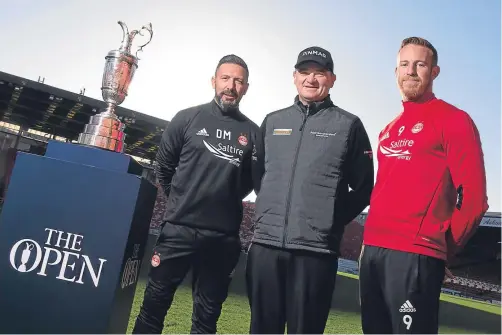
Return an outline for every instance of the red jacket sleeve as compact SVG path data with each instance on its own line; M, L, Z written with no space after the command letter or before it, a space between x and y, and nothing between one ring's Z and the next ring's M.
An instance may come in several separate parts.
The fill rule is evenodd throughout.
M443 139L447 162L454 186L458 193L457 203L452 215L449 234L447 234L448 252L450 256L458 252L466 243L475 232L488 208L484 159L480 137L478 130L470 116L463 111L457 111L450 114L443 127Z

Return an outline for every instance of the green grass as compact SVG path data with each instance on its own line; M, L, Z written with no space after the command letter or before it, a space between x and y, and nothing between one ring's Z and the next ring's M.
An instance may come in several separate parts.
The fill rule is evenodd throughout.
M230 294L223 307L222 313L218 323L218 333L233 334L245 334L249 333L250 312L247 297L233 294ZM186 334L190 332L191 325L192 299L190 287L181 286L176 294L171 308L166 318L163 334L174 333L178 334L182 333ZM337 333L352 334L358 334L362 333L360 323L360 315L356 313L332 310L329 317L325 331L325 333L333 334ZM127 333L131 332L143 298L143 294L145 287L145 282L138 282ZM470 330L458 329L441 326L440 333L462 334L471 333L475 333Z
M449 302L468 307L484 311L490 313L494 314L501 315L501 307L487 302L477 301L467 298L457 297L447 294L442 293L440 299L443 301Z

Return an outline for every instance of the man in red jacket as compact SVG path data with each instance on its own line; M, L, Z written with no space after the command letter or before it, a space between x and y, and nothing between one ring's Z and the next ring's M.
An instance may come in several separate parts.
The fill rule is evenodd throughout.
M362 252L360 258L360 290L362 329L364 333L437 333L439 301L447 259L461 249L476 230L484 214L488 210L483 152L478 131L472 119L467 113L436 97L433 92L433 80L439 75L438 56L436 49L426 40L415 36L403 40L399 51L396 72L397 83L402 96L403 111L380 132L377 155L379 167L364 231Z

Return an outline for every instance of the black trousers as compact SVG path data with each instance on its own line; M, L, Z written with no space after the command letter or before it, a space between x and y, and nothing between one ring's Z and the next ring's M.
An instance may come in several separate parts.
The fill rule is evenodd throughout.
M240 254L240 241L238 236L228 236L224 234L165 223L154 250L154 258L159 257L160 263L155 263L153 257L143 302L132 333L151 333L160 334L164 326L164 320L173 300L175 293L188 271L192 268L193 276L192 290L193 294L193 305L191 333L216 333L218 320L221 313L222 306L228 295L228 290L231 280L231 275L238 261Z
M338 257L306 251L278 249L258 244L252 244L248 253L246 273L248 296L251 312L250 334L284 334L286 323L288 333L308 333L323 334L330 309L338 265Z
M441 288L445 272L445 262L439 259L422 255L370 246L365 246L360 259L360 268L359 272L362 330L366 333L377 333L382 334L397 333L401 334L410 333L438 333L438 317Z

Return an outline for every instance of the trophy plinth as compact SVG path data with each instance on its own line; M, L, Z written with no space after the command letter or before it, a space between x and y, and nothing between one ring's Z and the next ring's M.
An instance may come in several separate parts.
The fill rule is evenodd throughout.
M106 61L102 79L102 86L101 88L103 100L109 105L101 112L91 117L89 122L84 128L83 132L79 134L78 141L79 144L87 145L122 153L125 147L125 136L124 132L125 126L115 113L116 107L123 103L128 93L128 89L138 65L138 60L137 53L150 42L153 36L152 24L143 27L139 30L133 30L130 34L124 22L119 21L118 24L122 27L123 33L123 39L119 49L110 51L106 57ZM131 47L133 39L137 34L142 35L142 30L147 30L150 35L148 42L140 46L135 55L131 55Z
M112 151L119 152L123 152L125 135L123 131L126 125L120 121L116 115L113 112L105 111L96 115L91 117L89 123L85 125L83 133L79 134L78 142L81 144L93 146Z

